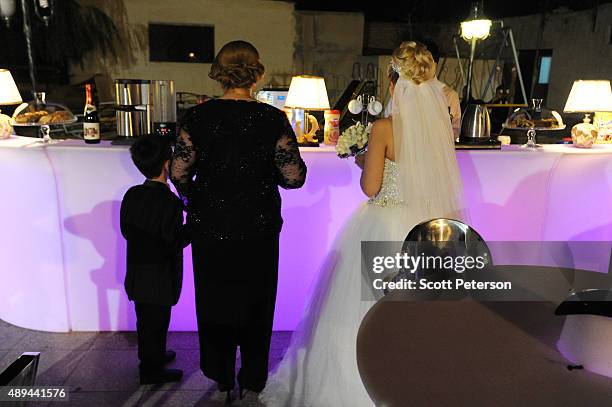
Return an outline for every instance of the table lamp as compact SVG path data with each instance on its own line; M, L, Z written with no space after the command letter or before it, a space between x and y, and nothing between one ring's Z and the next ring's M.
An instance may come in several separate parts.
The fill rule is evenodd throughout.
M571 131L573 143L576 147L587 148L591 147L597 138L597 128L591 121L589 114L596 111L607 112L612 111L612 93L610 81L606 80L576 80L573 85L563 112L574 113L572 112L585 113L582 123L576 124Z
M318 110L320 111L330 109L330 106L325 84L324 78L320 77L303 75L299 76L294 76L291 81L285 104L285 107L304 110L303 128L299 120L299 115L293 115L297 118L295 122L295 127L298 143L318 143L315 134L319 127L318 123L315 117L307 113L308 110ZM311 128L307 128L310 122Z
M0 106L7 105L14 105L22 103L22 99L10 71L4 69L0 69ZM1 113L0 110L0 139L7 138L12 134L12 119L8 116Z

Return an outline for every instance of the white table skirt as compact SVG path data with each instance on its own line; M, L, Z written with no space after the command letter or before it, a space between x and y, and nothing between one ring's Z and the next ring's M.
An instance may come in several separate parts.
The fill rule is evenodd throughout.
M124 292L125 243L119 232L118 218L121 198L129 186L142 182L143 178L133 166L126 147L115 147L105 143L93 147L74 140L47 146L30 144L34 139L14 138L0 141L0 173L3 178L0 245L1 251L0 318L12 324L33 329L62 332L68 331L131 330L135 328L134 311ZM589 151L561 145L546 146L540 151L527 151L512 147L499 151L461 151L457 153L462 173L472 224L486 240L612 240L612 146L597 145ZM365 198L359 188L360 171L351 160L341 160L328 148L306 148L301 151L309 169L306 185L300 190L282 191L284 227L281 236L280 271L275 330L293 330L298 321L311 283L331 243L344 221ZM181 299L173 311L171 330L196 330L191 251L188 247L185 251L185 277Z

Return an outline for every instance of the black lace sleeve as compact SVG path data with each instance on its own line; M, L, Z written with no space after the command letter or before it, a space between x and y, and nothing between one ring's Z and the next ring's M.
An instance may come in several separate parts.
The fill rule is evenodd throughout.
M189 198L189 194L193 180L193 172L192 168L196 160L196 152L190 136L184 128L182 128L177 138L171 165L170 177L172 182L175 186L186 207Z
M303 159L301 158L295 134L291 126L284 116L281 135L277 141L275 153L275 163L280 175L278 184L285 189L294 189L302 187L305 181L307 169Z

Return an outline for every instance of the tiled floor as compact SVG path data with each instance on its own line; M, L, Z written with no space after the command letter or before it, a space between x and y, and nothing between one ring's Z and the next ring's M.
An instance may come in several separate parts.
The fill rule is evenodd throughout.
M399 407L446 407L450 406L543 407L587 407L612 406L612 379L583 370L567 370L568 361L555 349L564 320L554 316L552 304L528 303L488 303L475 307L469 302L456 301L444 304L432 303L406 306L387 313L402 323L388 322L375 330L380 342L372 342L378 358L385 354L394 360L399 349L411 353L410 362L403 365L384 365L383 370L392 369L402 388L409 391L406 404L393 404ZM67 403L48 403L53 406L104 407L154 406L158 407L221 406L224 402L214 400L216 393L212 382L204 377L199 368L199 352L196 332L174 332L169 334L168 347L177 351L177 360L170 366L183 369L185 375L182 382L160 386L139 386L136 334L124 332L60 334L32 331L15 327L0 320L0 372L24 351L41 351L38 379L40 385L68 386L71 400ZM278 364L289 344L291 332L274 332L271 346L270 370ZM408 336L407 346L398 347L398 342L380 335L385 332ZM392 352L379 352L384 346ZM326 373L337 374L330 368ZM387 332L388 327L399 328ZM32 403L37 407L45 403Z
M138 380L137 342L135 333L126 332L92 333L74 333L64 334L33 331L15 327L0 320L0 372L23 352L30 351L41 351L37 385L61 385L70 387L70 402L52 405L85 407L118 406L214 406L223 404L210 399L214 394L213 383L204 377L199 369L199 355L197 335L195 332L170 332L168 339L168 348L177 351L177 360L168 366L183 369L185 378L179 383L157 386L140 386ZM274 332L272 340L270 363L270 369L274 368L281 359L290 339L291 332Z

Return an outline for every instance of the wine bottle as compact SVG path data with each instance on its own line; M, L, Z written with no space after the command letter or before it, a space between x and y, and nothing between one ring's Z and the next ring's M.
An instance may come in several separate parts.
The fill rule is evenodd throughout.
M100 143L100 123L97 108L93 100L92 85L87 83L85 86L86 92L86 98L84 111L83 128L84 139L86 143L93 144Z

